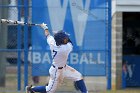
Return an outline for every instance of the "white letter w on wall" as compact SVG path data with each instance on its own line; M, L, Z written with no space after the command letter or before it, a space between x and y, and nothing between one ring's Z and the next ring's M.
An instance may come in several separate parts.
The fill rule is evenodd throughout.
M64 0L63 5L62 3L62 7L61 4L60 0L47 0L49 15L52 28L53 32L54 31L62 30L64 25L65 19L66 11L68 4L68 0Z
M70 8L71 6L72 17L74 28L75 33L76 37L75 35L76 41L78 46L81 46L83 42L83 40L86 24L88 15L87 12L89 11L90 1L91 0L86 0L85 4L85 8L84 5L84 4L83 0L70 0L70 5L71 3Z
M76 42L78 46L82 46L84 34L86 26L87 19L88 15L87 12L89 11L90 1L91 0L86 0L85 3L85 7L84 4L83 0L63 0L63 4L61 6L61 1L59 0L47 0L49 15L51 23L52 29L52 30L56 31L57 30L62 30L64 25L66 13L67 8L68 4L68 2L70 2L70 6L72 18L73 26L74 26L74 30Z

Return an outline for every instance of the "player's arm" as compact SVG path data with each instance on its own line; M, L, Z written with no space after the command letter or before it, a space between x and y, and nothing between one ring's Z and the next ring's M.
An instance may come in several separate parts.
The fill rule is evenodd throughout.
M42 23L40 26L44 29L47 40L48 45L49 43L50 48L53 48L54 44L55 46L56 44L53 36L51 36L47 26L46 24Z
M46 36L50 35L48 28L49 27L45 24L43 22L40 26L44 29L45 33Z

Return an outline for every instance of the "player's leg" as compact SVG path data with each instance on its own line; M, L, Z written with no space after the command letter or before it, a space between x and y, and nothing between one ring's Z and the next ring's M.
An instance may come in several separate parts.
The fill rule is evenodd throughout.
M82 77L81 73L76 70L73 68L67 65L68 66L66 66L65 77L74 81L75 81L77 88L83 93L88 93L86 86Z
M36 87L31 85L32 86L26 86L26 93L33 93L38 92L43 93L47 93L44 87L45 86L36 86ZM33 88L35 87L35 89Z
M49 70L50 74L50 78L49 82L47 86L36 86L31 88L31 90L35 92L39 92L44 93L45 92L50 93L54 93L60 83L60 78L64 78L61 76L64 76L60 73L62 73L62 70L56 69L54 67Z
M49 72L50 72L50 79L48 85L47 87L46 85L46 89L47 93L54 93L55 92L57 88L63 80L64 76L63 78L63 70L61 69L54 68L52 65L51 69L52 68Z
M50 79L48 85L49 86L36 86L30 87L26 87L26 93L33 93L37 92L44 93L54 93L55 89L56 91L57 86L58 85L53 83L56 83L54 80Z
M76 85L82 93L88 93L85 83L83 79L82 79L78 81L75 81Z
M33 86L35 87L31 87L30 90L31 91L35 92L46 93L46 86Z

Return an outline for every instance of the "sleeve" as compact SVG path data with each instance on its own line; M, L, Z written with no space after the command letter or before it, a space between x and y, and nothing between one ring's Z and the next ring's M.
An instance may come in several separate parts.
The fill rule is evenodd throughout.
M49 35L47 37L47 42L49 45L51 49L55 46L56 46L56 43L53 36Z

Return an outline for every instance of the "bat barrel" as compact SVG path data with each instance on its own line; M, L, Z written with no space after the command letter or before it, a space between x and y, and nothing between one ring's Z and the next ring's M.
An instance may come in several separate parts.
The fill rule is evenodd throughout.
M19 25L17 24L24 25L37 26L41 25L40 24L28 23L27 23L20 21L9 20L5 19L1 19L1 23L16 24Z
M1 23L7 22L7 20L5 19L1 19Z

